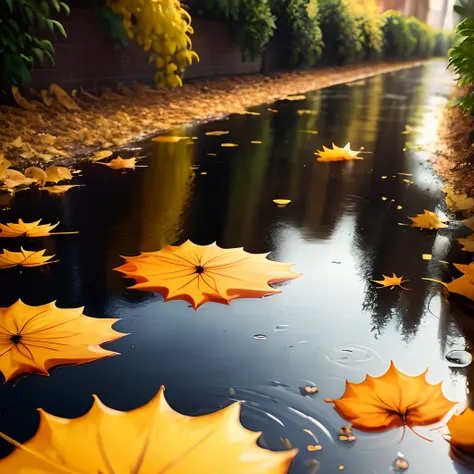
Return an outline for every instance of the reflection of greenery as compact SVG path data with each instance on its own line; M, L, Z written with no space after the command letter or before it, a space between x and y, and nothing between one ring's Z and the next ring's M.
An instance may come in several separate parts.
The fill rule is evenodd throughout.
M244 243L251 241L252 232L256 229L255 221L257 217L258 208L261 202L261 194L265 187L265 181L272 148L272 138L271 121L273 117L269 114L265 114L252 130L254 139L262 141L261 145L246 144L247 149L241 146L239 158L233 161L233 166L229 173L230 179L228 219L227 227L230 235L237 241Z
M144 176L141 186L142 196L141 209L143 236L142 235L143 248L150 249L158 249L164 245L175 243L179 238L180 221L189 196L192 178L193 145L189 145L185 140L177 143L154 143L152 152L147 171Z

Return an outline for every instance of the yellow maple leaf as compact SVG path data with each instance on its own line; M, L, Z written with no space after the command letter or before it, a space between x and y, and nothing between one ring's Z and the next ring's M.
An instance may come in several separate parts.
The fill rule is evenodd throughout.
M261 433L249 431L241 425L239 419L241 407L240 403L235 403L214 413L193 417L183 415L173 410L166 401L163 386L152 400L139 408L126 412L115 410L105 405L95 395L93 407L82 417L71 419L60 418L39 410L40 422L38 430L34 437L22 445L1 432L0 436L17 447L13 453L0 461L0 470L5 473L26 472L41 474L83 473L88 474L104 473L169 474L201 473L250 474L285 474L298 451L271 452L258 446L256 442Z
M350 147L350 143L346 144L346 146L342 148L338 147L333 142L331 150L323 145L323 151L319 150L314 154L318 156L317 161L329 162L332 161L357 160L361 160L364 158L357 156L361 151L353 151Z
M166 301L179 299L187 301L196 309L203 304L210 301L225 304L236 298L257 298L281 292L268 284L295 279L301 275L290 271L293 265L271 261L266 258L268 254L252 254L245 252L242 248L224 249L214 244L200 246L188 241L179 246L167 246L156 252L143 253L134 257L125 257L126 263L114 269L125 274L125 278L133 278L137 283L129 288L161 293Z
M3 375L6 382L24 373L36 373L48 376L49 369L55 366L67 364L80 364L118 354L101 348L100 344L118 339L126 335L115 331L111 326L119 319L101 318L93 318L83 315L83 308L64 309L56 307L54 302L39 306L29 306L19 300L11 306L6 308L0 308L0 371Z
M356 384L346 381L346 390L339 400L326 399L325 401L334 404L335 409L341 417L350 422L354 428L367 432L381 432L400 427L413 429L414 426L425 426L440 422L456 404L445 397L442 391L442 383L434 385L430 384L426 381L426 371L416 376L409 376L399 371L391 361L388 371L384 374L378 377L367 376L363 382Z
M57 166L51 166L46 168L45 172L47 176L47 181L56 183L63 180L72 180L72 175L69 169L65 167Z
M429 229L431 230L436 229L447 228L448 226L442 222L445 220L433 212L426 210L425 209L423 214L419 214L414 217L407 217L414 223L410 226L425 229Z
M22 248L20 252L13 252L3 249L3 252L0 256L0 269L12 268L16 266L35 267L57 262L59 260L51 261L54 255L48 256L43 256L46 250L36 251L29 251Z
M26 223L21 219L19 219L18 223L9 223L5 225L0 224L0 238L4 237L7 238L23 236L30 237L43 237L51 235L57 235L76 234L79 232L58 232L52 233L50 232L59 225L59 222L53 225L47 224L40 225L42 219L31 223Z
M423 280L436 282L444 286L450 293L454 293L462 295L474 301L474 262L468 265L460 264L454 264L454 266L464 274L460 277L455 279L448 283L442 282L442 281L430 278L423 278Z
M117 157L108 163L98 162L96 163L102 165L103 165L115 170L124 169L135 169L136 163L136 158L124 159L120 158L122 157Z
M453 211L467 210L474 207L474 200L472 197L468 197L466 193L455 193L454 189L450 188L446 188L442 190L446 193L445 201L448 208Z
M403 276L399 277L398 278L394 272L391 278L387 276L383 275L382 274L383 280L371 280L371 281L380 285L379 289L381 288L390 287L390 291L394 289L394 287L398 286L405 290L409 290L403 286L403 283L410 281L411 280L403 280Z
M463 246L462 250L465 251L470 252L474 252L474 234L472 234L465 238L458 238L457 241Z

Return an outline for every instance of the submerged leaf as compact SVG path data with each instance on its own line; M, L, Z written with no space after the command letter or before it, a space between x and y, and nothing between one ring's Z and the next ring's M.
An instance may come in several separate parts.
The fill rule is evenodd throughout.
M291 271L292 264L274 262L267 259L267 254L252 254L245 252L242 248L224 249L214 244L200 246L188 241L179 246L167 246L156 252L143 253L134 257L125 257L126 263L114 270L124 273L126 278L133 278L137 283L129 288L161 293L167 301L177 299L188 301L195 309L207 302L226 304L237 298L257 298L281 292L268 285L294 279L301 275Z
M335 409L341 417L352 423L354 428L367 432L383 432L394 428L408 426L411 430L415 426L425 426L439 422L456 404L445 397L442 391L441 383L434 385L428 383L426 379L426 371L417 376L409 376L399 371L391 361L388 371L384 374L378 377L367 376L363 382L356 384L346 381L346 390L339 400L325 400L329 403L333 403Z
M0 256L0 269L12 268L17 266L32 267L36 267L58 262L56 261L50 261L55 255L47 256L43 256L46 250L36 251L29 251L22 248L20 252L11 252L3 248L3 252Z
M1 437L18 447L13 453L0 461L0 470L6 473L29 472L37 474L64 473L134 473L138 474L171 473L286 474L298 450L274 452L262 448L255 443L261 433L249 431L239 421L241 403L235 403L213 413L192 417L183 415L175 411L167 404L162 386L157 395L148 403L128 412L117 411L105 405L95 396L93 405L89 412L81 417L73 419L58 418L40 410L40 424L35 436L22 445L0 432Z
M63 309L57 308L54 302L40 306L29 306L19 300L11 306L6 308L0 308L0 317L2 322L0 330L0 371L3 375L6 382L24 373L35 373L48 376L48 370L55 366L67 364L81 364L118 354L101 348L100 344L118 339L126 335L115 331L110 327L118 320L107 318L93 318L83 315L83 308ZM19 471L14 470L10 472L20 472L26 466L22 466Z
M362 160L362 157L358 157L359 151L353 151L350 147L350 143L346 144L345 148L341 148L332 143L332 149L323 146L323 151L319 151L314 154L318 156L317 161L329 162L332 161L358 160Z

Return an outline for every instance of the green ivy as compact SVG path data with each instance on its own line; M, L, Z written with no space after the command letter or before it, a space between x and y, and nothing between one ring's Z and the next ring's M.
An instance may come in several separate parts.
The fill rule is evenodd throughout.
M357 19L350 11L348 6L344 0L319 0L319 16L320 26L322 33L324 45L323 57L326 63L335 63L340 64L354 61L356 59L361 57L363 53L363 44L362 33L358 25Z
M54 64L54 49L52 43L46 39L42 39L43 33L57 34L66 37L66 33L61 23L50 17L56 13L64 12L69 15L70 9L66 3L58 0L0 0L0 82L1 86L14 85L22 85L30 83L32 78L31 73L35 65L43 65L47 58Z

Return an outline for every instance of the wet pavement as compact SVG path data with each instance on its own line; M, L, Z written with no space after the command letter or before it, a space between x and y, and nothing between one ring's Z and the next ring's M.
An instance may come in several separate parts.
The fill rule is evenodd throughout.
M429 382L444 380L445 395L463 401L474 379L474 367L451 367L447 353L474 345L472 307L464 298L447 298L439 286L421 279L425 276L449 281L453 268L444 262L467 263L470 256L451 243L453 237L467 234L457 226L431 232L398 225L426 209L446 213L439 182L428 163L441 111L453 84L444 61L438 60L417 68L383 75L353 84L337 86L307 94L305 100L279 102L253 109L261 115L234 115L224 120L176 131L196 138L191 145L147 142L137 150L129 149L122 156L144 155L143 167L124 174L95 164L82 164L83 174L73 184L86 184L59 197L33 190L20 192L0 215L1 223L42 219L46 224L61 221L61 230L78 230L80 234L29 240L10 240L3 245L10 250L45 248L61 261L38 269L12 269L0 271L0 307L11 305L19 298L29 305L40 305L56 300L59 307L85 306L85 315L122 318L113 328L131 335L104 346L122 355L75 367L54 368L50 377L30 375L0 387L0 431L22 442L32 436L37 427L36 407L62 417L79 417L91 407L93 393L113 409L128 410L148 402L163 384L171 407L183 413L197 415L214 411L236 400L245 400L241 421L248 428L264 432L259 444L274 450L286 449L283 438L301 450L290 471L295 474L315 472L311 459L320 461L319 473L336 473L342 464L348 474L382 474L392 472L391 465L400 451L410 463L409 473L447 474L465 472L448 457L449 446L440 435L422 427L417 432L434 440L430 443L408 431L401 442L401 429L375 434L357 433L356 443L339 443L339 428L346 423L323 398L340 398L347 380L360 383L366 376L383 374L392 359L402 372L414 375L428 369ZM184 300L165 303L160 295L125 289L133 283L112 270L123 262L120 256L158 250L165 244L179 244L188 239L200 245L216 241L222 247L244 247L247 252L271 252L270 259L294 263L302 278L279 285L283 293L260 300L238 299L228 306L207 303L195 312ZM324 145L344 145L350 140L353 149L365 148L364 161L319 163L313 153ZM378 289L369 281L394 272L407 278L410 291ZM316 442L304 429L312 431L324 449L308 453L307 446ZM299 388L314 384L320 391L304 397ZM229 136L206 136L204 132L229 129ZM280 197L293 201L280 209L272 201ZM401 134L407 124L418 129L413 134ZM6 454L11 448L2 441L0 455ZM239 147L221 148L223 142L235 142ZM432 254L432 260L422 260L422 254Z

